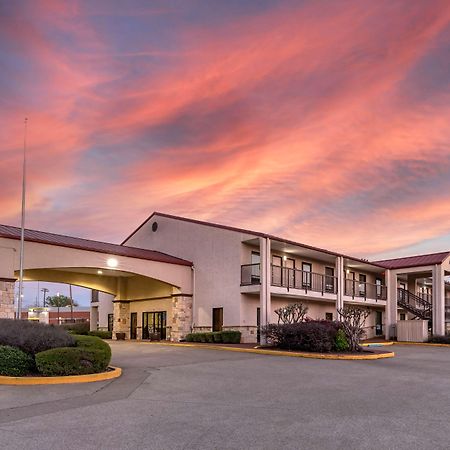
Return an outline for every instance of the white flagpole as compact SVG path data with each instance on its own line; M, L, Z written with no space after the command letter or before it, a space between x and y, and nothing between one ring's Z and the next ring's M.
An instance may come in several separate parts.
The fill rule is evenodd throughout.
M25 215L26 183L26 161L27 139L27 123L28 119L25 117L24 124L24 136L23 159L22 188L22 200L21 223L20 255L19 282L19 295L17 309L17 319L21 319L22 306L23 294L23 276L24 254L24 245L25 223Z

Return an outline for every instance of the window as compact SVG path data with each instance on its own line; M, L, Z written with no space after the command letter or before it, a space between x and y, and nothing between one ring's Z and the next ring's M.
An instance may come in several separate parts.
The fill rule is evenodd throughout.
M380 278L376 278L375 282L376 286L376 298L378 299L382 297L382 280Z
M406 314L404 313L400 313L400 320L402 321L406 320Z
M276 286L281 286L282 284L282 256L272 255L272 284Z
M285 261L285 273L283 279L284 277L284 284L287 284L288 287L294 287L295 285L295 260L291 258L287 258Z
M303 262L302 265L302 284L303 288L311 288L312 282L312 264Z
M223 325L223 308L213 308L212 313L212 330L213 332L222 331Z
M158 339L165 340L167 331L166 327L167 319L167 315L166 311L161 311L157 312L142 312L142 339L149 339L153 340Z
M108 331L113 331L113 314L108 314Z
M359 295L365 297L366 295L366 279L367 279L365 274L359 274Z
M325 312L325 320L329 321L333 321L333 313L331 313L327 312L326 314Z
M329 267L325 267L325 291L328 292L335 293L335 289L334 268Z
M255 251L252 251L251 256L251 284L260 284L260 253Z

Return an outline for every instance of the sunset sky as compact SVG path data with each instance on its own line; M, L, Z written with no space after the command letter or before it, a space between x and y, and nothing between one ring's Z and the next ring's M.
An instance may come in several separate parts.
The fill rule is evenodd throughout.
M414 0L265 1L248 0L110 1L0 1L0 223L19 225L23 120L29 117L29 170L27 227L114 242L120 242L154 210L262 231L357 256L377 258L450 249L450 1Z

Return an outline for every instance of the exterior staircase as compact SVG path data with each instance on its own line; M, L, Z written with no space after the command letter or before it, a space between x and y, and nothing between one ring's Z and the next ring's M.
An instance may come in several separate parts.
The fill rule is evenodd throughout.
M398 305L415 316L415 318L432 321L432 303L426 299L422 298L407 290L402 288L397 288L397 301Z

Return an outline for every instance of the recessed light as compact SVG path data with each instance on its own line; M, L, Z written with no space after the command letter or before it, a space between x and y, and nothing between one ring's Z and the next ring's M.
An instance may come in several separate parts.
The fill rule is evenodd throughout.
M118 266L118 262L117 259L113 258L109 258L107 261L107 263L108 267L113 268L117 267Z
M101 275L102 273L103 275L103 271L101 270L97 270L97 274Z

